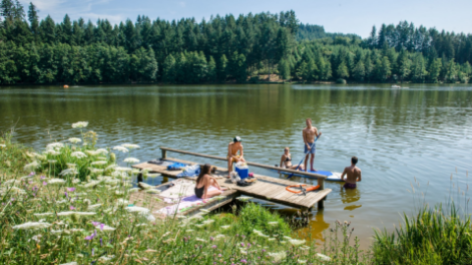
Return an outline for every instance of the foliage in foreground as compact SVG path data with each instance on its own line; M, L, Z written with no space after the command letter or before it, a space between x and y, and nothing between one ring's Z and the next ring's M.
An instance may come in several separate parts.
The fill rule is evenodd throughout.
M424 207L413 217L404 216L405 222L404 227L397 228L393 233L383 232L382 233L376 232L373 248L373 255L375 264L470 264L472 261L472 230L470 216L461 216L456 208L455 204L452 204L449 211L444 210L441 206L432 209Z
M4 174L0 180L0 263L5 264L199 264L298 264L302 263L323 264L350 264L359 262L357 247L350 246L347 234L347 225L343 225L344 236L343 251L353 255L336 255L330 259L331 249L325 247L322 255L318 253L314 242L291 238L289 226L277 215L251 202L242 208L238 217L236 212L189 219L178 216L160 220L150 214L156 209L135 206L129 201L129 194L136 191L131 182L134 170L112 164L111 153L98 152L92 145L78 146L79 140L71 138L64 142L56 142L49 146L50 154L38 153L33 154L20 146L11 143L11 138L1 138L0 155L19 162L16 169ZM67 167L60 171L41 166L46 154L62 158ZM81 178L78 169L80 159L86 160L91 166L108 166L106 170L89 170L85 179ZM73 156L71 150L75 148L88 148L82 154ZM124 160L127 164L136 163L136 159L128 157ZM113 149L122 152L128 150L124 145ZM138 145L127 144L129 149ZM86 128L86 123L76 123L82 126Z

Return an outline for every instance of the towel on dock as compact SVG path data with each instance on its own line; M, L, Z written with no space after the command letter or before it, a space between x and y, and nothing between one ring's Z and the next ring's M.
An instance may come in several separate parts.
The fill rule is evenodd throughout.
M177 175L179 177L192 177L197 176L200 172L200 165L196 164L194 165L190 165L185 167L182 172Z
M173 215L190 209L196 206L204 204L203 199L196 197L196 195L192 195L184 198L178 203L174 205L168 206L159 210L158 209L155 213L168 216L169 215ZM209 191L214 190L216 190L216 188L212 186L209 189ZM216 198L210 198L209 201L210 201Z

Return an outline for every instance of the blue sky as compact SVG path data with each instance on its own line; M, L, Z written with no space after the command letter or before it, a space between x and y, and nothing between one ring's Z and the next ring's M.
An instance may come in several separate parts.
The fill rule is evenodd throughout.
M75 20L81 17L95 21L99 18L106 18L112 23L118 23L127 19L135 21L137 16L141 14L148 16L153 20L158 17L169 20L178 19L185 17L195 17L198 21L204 18L209 19L211 15L240 14L267 12L275 13L292 9L295 11L300 22L320 25L324 25L326 32L354 33L366 38L374 24L378 27L383 23L390 24L405 20L412 22L417 26L435 27L439 30L444 29L448 31L472 33L472 21L471 17L472 5L472 0L398 0L394 1L374 0L292 0L285 1L249 0L228 1L224 0L135 0L131 1L115 0L19 0L26 5L31 1L40 9L40 17L43 18L49 14L57 22L61 21L66 13Z

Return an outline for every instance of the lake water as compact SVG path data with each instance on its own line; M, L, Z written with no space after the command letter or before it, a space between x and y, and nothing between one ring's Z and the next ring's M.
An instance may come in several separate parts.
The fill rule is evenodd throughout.
M40 149L53 140L77 136L77 131L71 129L71 122L89 121L89 128L99 133L99 145L112 146L127 142L138 144L142 147L130 154L144 161L160 157L159 145L219 156L226 156L227 145L236 134L242 137L247 160L272 165L278 163L285 146L290 146L294 164L301 160L303 149L302 130L305 125L305 118L311 117L315 126L324 134L317 143L316 169L339 171L350 164L350 156L357 155L364 177L356 190L345 191L339 183L326 183L325 187L333 189L325 203L325 210L312 212L311 229L306 228L299 230L318 238L336 220L351 221L357 235L362 239L362 245L368 244L375 228L390 229L401 221L401 212L411 213L416 205L411 183L415 186L415 195L425 192L424 201L430 204L446 202L451 188L465 190L467 183L466 171L471 169L472 133L472 86L442 86L410 85L409 89L393 89L388 85L331 86L327 85L207 85L203 86L98 86L72 87L67 90L56 87L11 88L0 89L0 132L15 126L15 139L19 142ZM169 156L224 166L224 163L172 154ZM265 204L283 214L293 214L295 210L278 205ZM251 167L251 171L278 177L276 173ZM156 184L163 180L155 179ZM419 191L415 179L420 185Z

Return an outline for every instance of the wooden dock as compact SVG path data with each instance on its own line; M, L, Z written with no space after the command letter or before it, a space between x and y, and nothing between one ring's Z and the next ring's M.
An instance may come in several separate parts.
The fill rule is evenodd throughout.
M182 214L187 215L198 213L198 210L205 209L211 211L231 202L236 196L245 195L296 208L307 210L312 209L317 203L319 208L323 208L323 202L326 197L331 191L331 189L324 189L324 182L325 176L309 173L284 169L248 162L247 164L272 169L305 174L311 177L318 178L319 190L309 192L305 195L301 194L297 194L286 191L286 187L290 185L300 185L301 183L278 178L271 177L255 174L256 182L250 186L242 187L236 185L227 180L228 170L217 167L216 171L213 175L220 185L220 186L230 189L223 194L224 198L216 202L203 205L194 208ZM167 177L174 178L178 178L177 175L182 171L169 171L165 163L161 165L147 162L135 165L132 167L142 170L147 170L153 173L159 173ZM165 202L155 202L152 198L153 195L141 192L131 194L130 202L135 202L135 205L140 206L149 203L153 204L151 208L158 209L166 206ZM197 163L167 157L166 151L178 152L188 154L189 152L166 148L161 148L163 151L163 158L159 161L166 162L179 162L191 165ZM227 160L223 158L193 153L189 153L193 155L221 160ZM185 179L195 181L197 177L182 177Z

